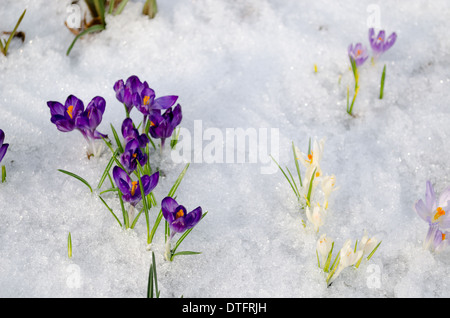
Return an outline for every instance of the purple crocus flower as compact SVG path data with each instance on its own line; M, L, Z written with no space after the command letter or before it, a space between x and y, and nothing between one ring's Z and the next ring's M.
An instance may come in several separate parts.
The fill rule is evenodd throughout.
M75 129L80 131L88 143L88 158L92 155L98 155L92 140L104 138L108 136L100 133L96 129L100 123L105 109L105 101L101 96L94 97L85 110L83 102L72 94L66 100L65 105L55 101L48 101L47 104L50 109L51 115L51 122L55 124L58 130L65 132L69 132Z
M124 170L117 166L113 167L113 177L116 184L119 189L123 195L122 197L124 201L129 202L132 206L136 206L142 199L139 181L133 181ZM145 197L155 188L158 183L159 179L159 172L156 172L150 176L146 175L141 176L142 185L143 187Z
M128 115L134 106L133 101L133 95L142 89L142 85L143 85L138 77L133 75L127 79L125 83L122 79L117 81L114 85L114 90L116 94L116 98L125 105Z
M200 220L202 216L202 209L200 206L188 213L185 207L177 203L172 197L167 197L162 200L161 207L163 215L166 220L167 221L172 232L171 235L172 236L176 233L181 233L189 229L194 227Z
M368 58L368 53L366 47L364 47L361 43L357 43L354 47L352 43L348 48L348 54L351 61L355 61L356 68L362 65Z
M134 127L133 122L131 118L126 118L123 122L121 130L126 144L132 140L136 139L139 143L139 148L143 148L148 144L149 140L146 134L141 134L140 136L138 130Z
M165 147L164 146L165 139L171 137L175 128L181 123L182 117L182 113L181 106L178 104L174 109L170 108L166 110L164 114L162 115L156 112L150 116L150 122L151 120L149 132L153 138L161 138L161 148Z
M383 30L380 31L376 37L374 28L370 28L369 31L369 41L372 49L374 53L374 58L377 58L386 51L393 46L396 40L397 36L395 32L394 32L386 39L385 31Z
M86 108L86 110L76 118L75 126L82 131L83 135L87 135L87 138L96 139L107 138L107 135L99 133L96 129L101 122L103 114L105 110L106 103L103 97L98 96L93 98Z
M133 139L126 144L124 151L120 156L120 160L122 164L127 170L128 174L136 170L138 161L141 166L144 166L146 163L148 158L146 154L141 151L139 142L137 139Z
M448 187L440 194L438 199L436 194L430 181L427 181L426 186L425 201L421 200L423 199L418 200L414 206L415 211L420 217L431 225L436 224L442 229L450 229L450 187Z
M77 118L83 113L84 109L84 105L82 101L73 95L68 96L64 105L56 101L48 101L47 104L50 109L51 117L51 122L55 124L58 130L64 132L68 132L73 130L77 128L75 123Z
M9 146L10 145L6 143L2 143L4 142L5 135L3 131L3 130L0 129L0 162L1 162L6 153L7 150Z
M155 98L155 91L148 86L147 82L144 82L141 87L140 91L133 95L133 103L144 116L150 115L153 111L158 110L167 109L175 104L178 98L178 96L171 95L159 97L160 98Z

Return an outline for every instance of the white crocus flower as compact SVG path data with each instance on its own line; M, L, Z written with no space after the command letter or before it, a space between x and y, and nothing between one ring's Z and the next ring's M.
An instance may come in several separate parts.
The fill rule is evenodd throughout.
M322 234L318 240L316 246L317 251L320 256L320 262L323 268L326 262L333 245L333 240L330 238L325 235L327 234Z
M324 176L322 179L322 184L321 182L322 188L322 190L324 194L324 208L327 209L328 209L328 201L330 196L332 192L338 189L339 188L335 186L336 179L335 175L331 175L329 176Z
M324 224L325 213L321 206L319 205L314 206L312 213L309 206L306 207L306 214L307 218L313 225L316 232L318 231L320 226Z
M321 141L314 140L310 155L302 152L296 147L295 149L296 155L301 164L306 168L305 176L305 180L311 180L312 175L315 170L315 178L321 176L322 172L320 168L320 162L322 158L325 139L319 140Z
M351 240L347 240L344 244L340 251L339 258L339 263L338 267L331 278L328 282L328 284L331 284L342 271L343 270L348 267L351 266L355 265L358 260L363 256L363 252L362 250L354 251L354 248L351 247Z
M359 250L363 251L363 255L366 255L371 253L377 245L378 243L378 241L375 237L369 238L366 231L363 237L359 243Z

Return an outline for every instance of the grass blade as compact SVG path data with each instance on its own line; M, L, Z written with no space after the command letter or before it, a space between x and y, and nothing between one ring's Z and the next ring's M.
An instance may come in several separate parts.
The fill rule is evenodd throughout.
M98 196L99 198L107 208L119 224L120 227L122 227L122 224L113 211L107 204L103 198L100 195Z
M26 12L26 9L25 9L19 19L10 35L10 36L7 41L4 47L4 52L5 56L6 56L10 43L15 34L15 33L23 18Z
M118 148L121 154L122 153L124 152L123 146L122 148L122 144L118 136L117 132L112 124L110 124L111 128L113 134Z
M295 195L296 193L297 198L300 199L293 185L287 175L275 159L271 156L272 160L276 163L280 170L283 174L290 185L294 193Z
M68 49L66 53L67 57L69 55L74 45L79 38L89 33L91 33L104 30L105 28L105 26L100 24L96 24L81 32L76 36L71 44Z
M380 94L379 99L383 99L384 91L384 87L386 72L386 65L385 63L383 70L383 71L381 79L380 90Z
M370 259L376 251L380 245L382 241L381 240L369 255L368 254L367 260L371 260Z
M294 160L298 176L299 180L300 187L303 187L302 182L301 174L298 161L295 150L294 142L292 142L292 151L293 149Z
M115 162L114 159L116 155L118 150L116 150L116 151L112 156L105 169L97 187L97 189L100 189L103 184L103 183L107 176L114 162Z
M92 194L93 190L89 183L86 180L79 176L75 174L65 170L59 169L57 170L59 171L73 177L77 179L83 183L90 189L90 190Z
M128 0L125 0L121 1L117 9L116 8L116 13L115 11L114 15L118 15L122 13L123 10L128 2Z
M185 254L185 252L183 252L175 253L175 252L181 243L190 233L193 229L194 228L191 228L183 233L177 241L174 247L171 251L171 261L173 260L174 256L179 255L191 255L189 254ZM208 211L206 211L202 216L200 221L207 215ZM189 252L188 253L198 254L201 252Z
M72 258L72 245L71 234L69 231L68 240L68 257L71 258Z

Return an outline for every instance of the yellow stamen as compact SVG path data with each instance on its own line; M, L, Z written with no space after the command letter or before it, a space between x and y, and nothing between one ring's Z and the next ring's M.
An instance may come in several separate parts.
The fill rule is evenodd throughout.
M434 216L433 219L434 222L438 220L441 216L445 215L445 211L440 207L439 208L438 206L437 211Z
M177 219L184 216L184 213L182 209L180 209L176 214L176 219Z
M312 154L308 154L308 158L310 162L311 165L313 161L313 152L310 153Z
M74 105L73 107L72 105L68 107L67 112L71 119L73 119L73 111Z
M134 195L138 185L138 182L136 181L132 181L131 195L133 196Z
M137 153L135 153L131 155L133 156L131 157L136 158L137 157Z
M150 97L148 96L144 96L143 101L144 105L148 105L149 103L149 101Z
M379 41L383 41L383 40L380 36L378 39Z
M320 172L316 172L316 173L315 177L319 177L320 176Z

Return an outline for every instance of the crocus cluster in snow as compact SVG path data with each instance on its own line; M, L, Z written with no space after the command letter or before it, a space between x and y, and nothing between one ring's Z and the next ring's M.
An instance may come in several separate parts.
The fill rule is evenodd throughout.
M313 226L315 231L318 232L320 227L324 224L326 215L329 205L329 200L331 193L337 189L336 184L336 179L335 175L325 175L322 170L320 165L323 155L325 139L319 140L321 141L314 140L312 147L308 153L303 153L296 146L295 149L296 159L302 164L305 169L302 185L301 185L299 190L300 194L301 204L305 209L305 212L308 220Z
M99 194L100 198L121 225L128 229L134 227L129 224L134 224L138 217L134 218L136 206L142 202L142 210L148 216L148 210L156 203L154 197L150 195L159 183L159 171L153 172L151 167L149 146L150 142L156 150L153 139L161 139L161 151L166 139L171 137L183 118L180 104L173 107L179 96L170 95L156 98L155 92L146 81L142 82L137 76L132 75L126 81L118 80L113 87L117 100L124 105L126 117L122 123L121 130L123 141L119 139L113 127L117 150L113 146L107 136L97 131L105 109L105 99L99 96L95 97L85 109L82 101L73 95L69 96L64 104L51 100L47 104L50 109L52 123L62 132L80 131L89 144L88 157L100 155L96 150L92 151L94 139L102 139L113 154L109 164L116 163L112 170L112 178L115 184L108 191L117 192L120 200L124 221L123 225L103 198ZM200 206L188 213L185 208L168 195L161 203L162 208L160 213L165 218L172 233L166 240L167 255L171 254L170 241L176 233L182 233L194 227L202 217L202 210ZM135 107L143 116L142 122L136 126L130 117L130 113ZM124 202L129 204L128 211L124 207ZM171 260L174 255L170 255L167 259ZM0 149L6 151L7 145ZM148 227L149 242L150 244L150 232ZM143 127L141 132L136 127ZM104 175L110 173L105 169Z

